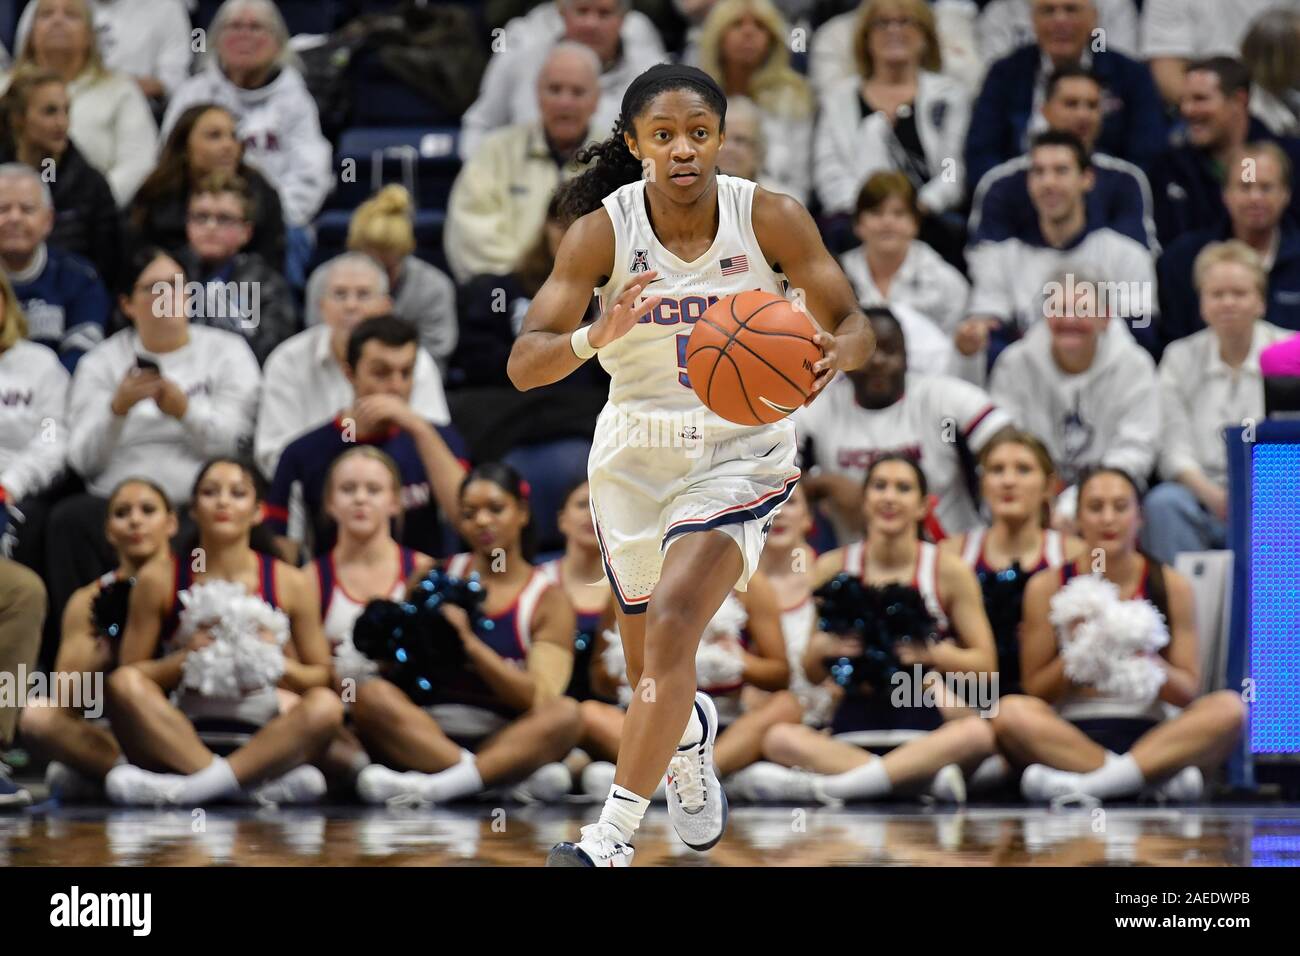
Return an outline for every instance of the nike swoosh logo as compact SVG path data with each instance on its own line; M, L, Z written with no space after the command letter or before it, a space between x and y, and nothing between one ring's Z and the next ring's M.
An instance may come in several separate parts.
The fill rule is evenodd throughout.
M798 408L798 406L792 407L788 407L777 404L769 400L765 397L759 396L759 400L774 410L786 415L793 414Z
M636 802L633 798L624 796L617 794L611 794L613 799L623 800L629 802Z

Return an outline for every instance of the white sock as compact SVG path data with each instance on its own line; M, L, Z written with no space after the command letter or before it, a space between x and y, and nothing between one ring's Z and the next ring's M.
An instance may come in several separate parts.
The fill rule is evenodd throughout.
M1134 794L1140 791L1146 782L1141 770L1131 756L1127 754L1121 756L1108 754L1105 762L1101 768L1079 776L1079 787L1085 793L1100 798L1104 798Z
M236 793L241 787L225 758L214 756L211 762L198 772L186 776L181 792L182 799L187 802L201 803Z
M992 788L1004 782L1009 777L1009 767L1007 761L999 754L995 754L983 760L967 782L969 791L978 791Z
M364 750L358 750L348 762L346 774L349 782L354 785L361 771L371 764L372 760Z
M598 822L612 824L619 832L625 842L630 842L641 822L645 812L649 805L649 800L615 784L611 788Z
M892 786L881 759L874 757L867 763L840 774L825 776L822 780L823 790L828 795L842 800L874 798L890 794Z
M447 769L428 776L426 785L431 799L436 803L444 803L479 792L483 789L483 782L476 768L474 754L467 750L462 750L460 761Z
M684 730L680 738L678 748L679 750L688 749L698 746L703 740L705 736L704 729L699 717L696 705L692 702L691 711Z

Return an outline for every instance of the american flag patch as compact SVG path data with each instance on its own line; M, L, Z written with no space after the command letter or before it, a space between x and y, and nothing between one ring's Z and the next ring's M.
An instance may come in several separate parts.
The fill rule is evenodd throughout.
M734 256L736 257L725 258L720 261L721 271L721 275L725 276L747 272L748 268L747 255Z

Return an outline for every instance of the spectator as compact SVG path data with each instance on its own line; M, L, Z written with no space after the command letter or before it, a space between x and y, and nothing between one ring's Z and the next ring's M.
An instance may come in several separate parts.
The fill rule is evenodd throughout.
M420 350L417 332L410 323L390 315L365 319L349 335L344 373L353 389L353 400L331 420L289 442L280 458L267 501L267 521L288 561L295 559L299 546L306 545L313 556L326 553L333 547L336 531L324 509L325 484L332 461L357 444L374 446L391 456L401 476L402 524L398 538L406 546L439 558L450 554L437 517L459 515L458 490L467 468L464 446L454 426L429 424L410 404L413 375ZM298 521L290 521L295 502L303 508Z
M1086 218L1085 196L1095 183L1090 162L1081 142L1070 133L1049 131L1038 136L1031 151L1026 184L1038 219L1038 242L1015 238L982 244L969 252L973 288L967 320L957 329L956 342L959 353L970 357L985 350L993 360L1007 340L1024 331L1043 314L1041 305L1046 284L1065 262L1085 268L1138 292L1126 302L1117 302L1122 318L1134 321L1135 328L1150 329L1154 301L1155 267L1150 252L1142 245L1110 228L1093 228Z
M854 231L862 245L841 255L839 260L861 303L868 306L911 307L951 337L965 316L970 287L964 276L917 237L922 219L916 205L916 194L909 180L900 172L878 172L868 179L858 193Z
M195 324L224 329L244 336L261 365L273 349L296 332L297 320L292 294L284 277L256 252L247 251L256 215L251 191L243 179L218 172L199 182L190 192L187 231L188 244L177 258L188 276L205 287L200 311L194 316Z
M192 56L191 22L185 3L180 0L89 0L98 45L106 68L133 77L146 98L160 102L173 93L189 75ZM30 30L37 4L28 2L19 20L15 37L15 47L21 49Z
M1163 148L1167 130L1162 106L1147 66L1109 48L1102 49L1093 34L1098 19L1094 0L1031 0L1036 42L1020 48L992 64L974 106L965 152L967 176L976 183L997 164L1021 154L1032 137L1047 127L1041 111L1049 75L1067 65L1081 65L1091 70L1103 86L1106 109L1095 149L1144 167Z
M940 75L941 59L933 12L920 0L871 0L860 8L853 39L858 75L834 83L823 96L815 143L815 184L825 213L851 214L861 185L875 172L895 169L904 173L917 191L917 206L928 223L922 237L942 250L937 240L943 231L932 227L931 218L955 207L962 202L965 179L960 157L969 118L969 95L959 83Z
M746 96L729 96L727 100L727 126L725 140L719 148L717 155L717 172L757 182L760 176L766 150L766 141L762 126L762 114L755 103Z
M134 252L124 272L119 306L131 324L89 352L74 376L68 402L69 464L85 481L86 493L64 499L51 512L47 545L47 565L53 612L59 614L73 591L114 567L116 556L104 533L108 493L128 476L148 475L178 506L189 501L191 486L205 459L236 453L252 433L260 378L256 360L243 338L230 332L189 324L182 299L174 291L186 280L179 264L157 247L144 247Z
M26 567L0 557L0 674L18 674L23 668L31 672L35 668L46 607L45 589L40 578ZM21 808L33 802L30 792L13 782L7 764L0 762L0 812ZM15 700L0 700L0 749L7 750L12 743L21 711Z
M287 339L267 358L255 439L255 454L258 467L264 474L273 475L282 450L294 438L328 421L335 412L352 404L352 388L344 372L349 335L362 320L390 312L392 305L386 272L371 257L358 253L346 253L326 263L317 304L323 322ZM441 426L451 421L440 377L432 358L422 349L416 361L411 404L423 418Z
M839 377L827 387L825 396L794 414L803 456L804 486L811 498L829 498L839 540L846 543L861 534L862 490L867 470L874 460L888 453L900 453L919 463L937 500L932 503L926 525L936 538L970 530L979 524L972 461L986 442L1012 419L979 388L954 378L909 374L903 329L887 309L873 310L870 319L877 347L865 366Z
M457 319L455 286L446 274L413 254L416 246L412 220L412 199L402 186L389 185L357 208L349 224L347 249L368 255L384 268L393 300L392 313L412 324L419 332L422 348L438 363L440 375L457 343ZM323 268L317 268L308 284L308 302L317 302L324 277ZM308 312L308 325L319 324L321 317L318 307Z
M0 537L14 536L13 548L7 550L0 541L0 551L39 572L43 569L42 534L48 503L43 497L64 474L67 442L65 407L69 375L50 348L29 341L26 318L7 279L0 275L0 414ZM14 512L24 516L21 522L10 528Z
M460 156L466 162L473 156L488 133L502 126L532 122L538 118L536 79L552 47L562 40L572 40L590 47L599 57L601 65L599 102L591 125L598 139L604 139L618 117L623 93L634 78L650 66L664 59L663 53L625 43L619 37L631 0L556 0L565 30L560 37L545 36L501 56L492 57L483 78L479 97L461 119Z
M1226 544L1227 492L1227 455L1222 429L1265 417L1265 405L1260 359L1262 350L1287 338L1291 333L1263 321L1268 278L1258 253L1238 240L1207 245L1195 259L1194 275L1206 328L1168 346L1159 365L1160 400L1163 423L1159 469L1163 482L1146 495L1143 543L1150 556L1169 565L1179 553L1221 548Z
M717 0L673 0L673 6L686 24L685 35L680 53L680 62L686 65L699 67L700 63L699 39L703 29L703 25Z
M279 193L288 230L287 279L300 288L312 244L308 228L332 186L332 147L321 133L318 109L298 70L292 66L287 27L276 6L269 0L225 0L215 15L208 33L216 57L204 70L185 81L173 94L163 121L163 134L168 134L188 107L215 102L234 116L247 161L258 168Z
M1185 140L1169 147L1153 162L1150 171L1160 241L1167 245L1188 232L1221 224L1227 214L1221 196L1229 157L1247 143L1274 139L1265 126L1249 114L1250 76L1242 63L1227 57L1193 63L1186 73L1180 110L1186 124ZM1293 163L1300 161L1300 141L1284 140L1279 142ZM1292 207L1289 217L1300 225L1300 207Z
M1090 225L1110 228L1139 242L1155 252L1159 250L1154 219L1151 189L1145 173L1132 163L1093 150L1102 125L1103 88L1091 71L1075 64L1053 72L1046 89L1043 113L1050 129L1068 132L1079 138L1090 157L1095 182L1085 197L1085 216ZM1036 213L1030 200L1027 183L1030 160L1027 154L997 165L982 178L974 191L969 228L971 244L1015 238L1030 241L1041 241Z
M976 25L976 32L980 57L988 64L1014 52L1021 47L1035 42L1031 0L992 0L982 6ZM1098 37L1104 36L1106 48L1114 50L1137 59L1139 46L1138 9L1133 0L1096 0ZM1084 2L1082 0L1059 0L1067 4Z
M165 141L156 167L139 189L130 207L130 225L139 240L178 254L185 244L190 191L197 182L213 174L237 176L249 186L256 215L250 249L278 268L285 262L285 237L282 207L278 192L261 173L244 161L242 144L237 136L235 116L224 107L211 104L198 104L181 112Z
M1243 40L1241 56L1251 75L1252 85L1250 96L1251 113L1267 127L1273 135L1293 137L1300 135L1300 60L1294 53L1300 46L1300 9L1272 9L1258 17Z
M1244 242L1259 254L1268 275L1268 292L1265 305L1265 319L1273 325L1300 331L1300 228L1283 216L1291 202L1293 169L1289 156L1274 142L1250 144L1228 158L1224 168L1231 170L1221 194L1228 213L1226 223L1182 235L1166 251L1159 263L1161 306L1160 341L1166 344L1204 328L1194 280L1194 259L1212 242L1233 238Z
M1122 469L1142 483L1154 467L1162 433L1158 390L1153 359L1135 341L1123 322L1114 320L1118 312L1110 291L1120 284L1101 278L1109 274L1079 269L1072 272L1064 269L1052 274L1042 309L1044 321L1033 324L1022 340L1009 346L993 367L989 390L993 400L1015 417L1017 426L1042 438L1067 488L1057 499L1057 511L1062 525L1074 519L1076 491L1073 487L1086 467L1100 465Z
M70 135L87 160L107 178L119 207L125 206L152 168L158 132L144 94L129 76L107 69L101 59L91 14L86 0L35 0L31 33L16 60L15 70L31 63L60 75L67 84L71 99Z
M73 370L82 354L103 340L110 307L108 294L91 264L76 255L46 244L54 223L53 199L49 188L32 168L20 163L0 164L0 267L7 274L26 315L31 339L54 348L68 371Z
M562 9L562 0L547 0L532 7L527 13L513 18L505 24L500 52L515 51L542 36L558 38L565 34L566 24ZM655 53L662 61L666 53L660 32L649 16L636 9L627 9L619 34L620 42L624 45Z
M817 95L822 97L839 80L857 76L859 70L855 49L856 27L863 8L870 0L863 0L857 7L829 18L817 28L813 35L808 54L809 78ZM970 88L977 87L984 70L984 64L978 53L975 35L975 9L968 0L934 0L932 7L945 75Z
M786 42L790 27L770 0L721 0L710 11L699 37L700 67L713 77L728 96L747 96L760 110L766 148L758 182L771 190L788 194L806 204L812 186L811 143L814 124L814 100L807 80L790 66L790 53Z
M464 164L455 181L448 204L444 246L455 280L463 284L476 274L508 272L542 224L547 203L559 184L586 168L575 157L579 147L594 140L591 119L598 103L600 60L589 46L564 40L551 49L538 76L537 91L540 121L509 126L488 134L473 157Z
M50 244L89 260L104 281L115 281L121 247L119 213L110 187L102 174L89 165L68 136L69 101L66 84L56 73L29 66L13 75L0 110L3 133L0 154L4 161L16 161L47 174L55 212Z
M1266 10L1288 0L1145 0L1142 12L1142 57L1148 61L1162 96L1171 106L1180 104L1184 95L1184 82L1188 63L1211 57L1237 57L1241 49L1243 39L1254 20Z

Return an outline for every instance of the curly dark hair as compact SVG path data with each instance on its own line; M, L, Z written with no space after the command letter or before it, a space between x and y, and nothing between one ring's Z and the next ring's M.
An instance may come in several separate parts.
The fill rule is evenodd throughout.
M562 216L570 223L599 208L604 198L618 188L641 178L644 168L627 147L624 134L635 136L634 124L655 97L664 92L675 90L687 90L698 93L720 120L719 132L725 131L726 100L713 90L683 77L666 77L646 84L624 106L623 114L614 125L610 138L579 150L576 157L579 163L593 163L590 168L561 187L558 194L558 206Z

